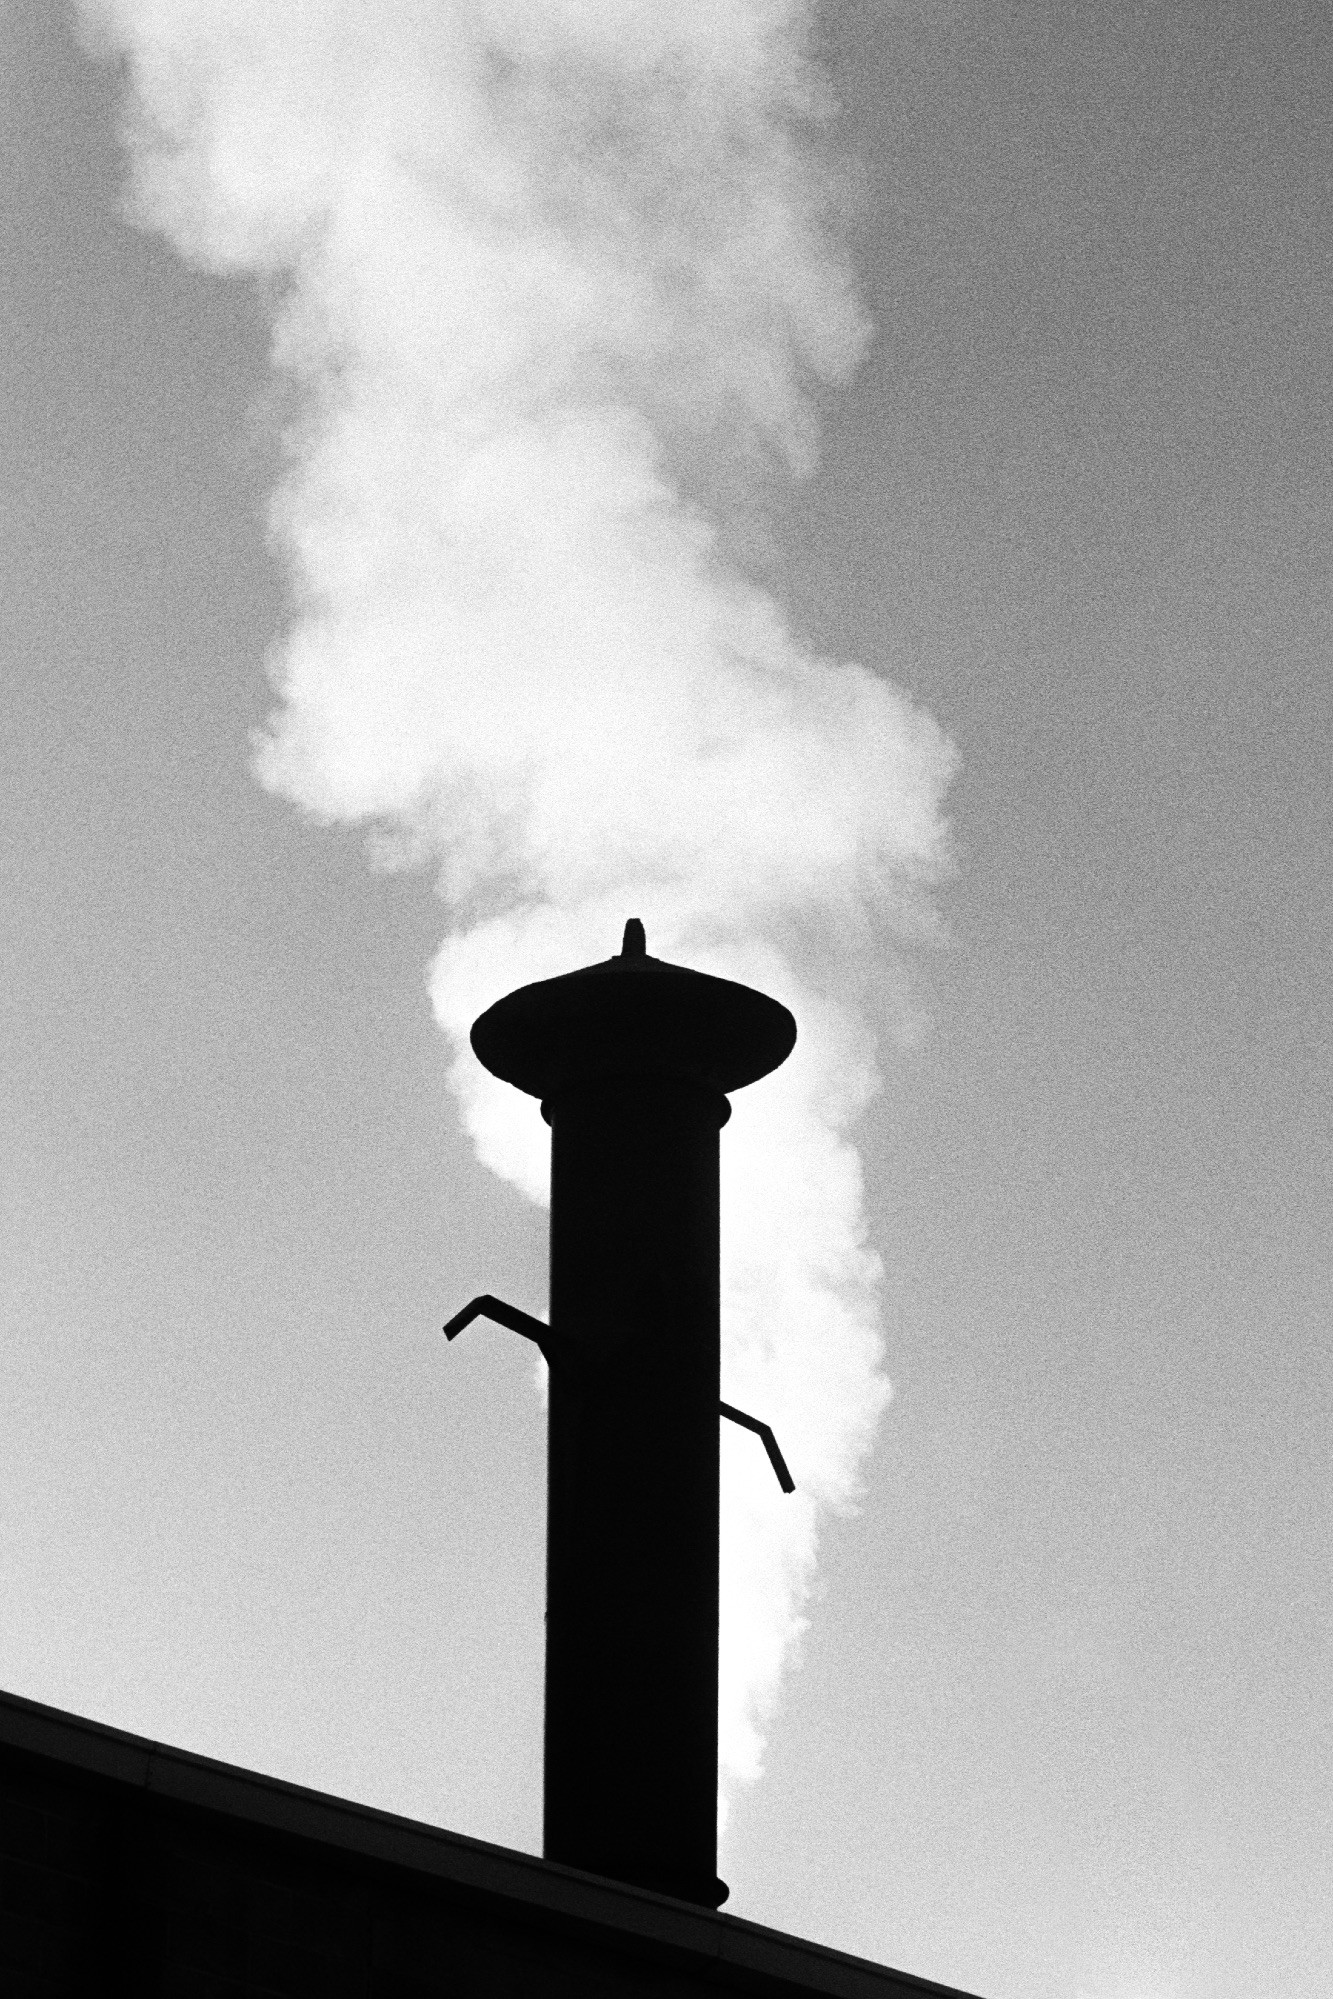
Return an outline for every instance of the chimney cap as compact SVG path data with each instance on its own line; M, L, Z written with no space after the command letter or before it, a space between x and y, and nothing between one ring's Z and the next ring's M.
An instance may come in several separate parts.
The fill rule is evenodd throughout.
M566 1088L613 1076L668 1074L728 1093L758 1080L785 1061L796 1041L796 1022L786 1007L752 988L648 956L643 922L633 917L626 923L621 953L605 961L517 989L491 1006L473 1025L470 1042L478 1058L489 1071L527 1094L548 1099Z

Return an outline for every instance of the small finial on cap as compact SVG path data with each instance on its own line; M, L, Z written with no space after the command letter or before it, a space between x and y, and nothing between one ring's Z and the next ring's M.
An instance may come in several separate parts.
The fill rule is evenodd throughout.
M625 925L621 954L623 958L645 957L646 953L646 935L643 923L639 918L629 918Z

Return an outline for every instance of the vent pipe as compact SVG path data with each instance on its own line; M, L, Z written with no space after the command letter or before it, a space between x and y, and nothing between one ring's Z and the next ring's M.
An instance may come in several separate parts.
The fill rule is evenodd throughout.
M718 1626L719 1410L760 1433L785 1490L792 1484L768 1426L719 1403L719 1132L731 1113L726 1093L758 1080L785 1060L797 1036L791 1013L760 992L648 957L642 923L630 920L618 958L512 992L475 1021L471 1045L488 1071L538 1099L551 1132L550 1326L488 1297L476 1299L445 1328L450 1335L482 1313L536 1340L550 1361L544 1793L545 1857L714 1908L727 1894L716 1873Z

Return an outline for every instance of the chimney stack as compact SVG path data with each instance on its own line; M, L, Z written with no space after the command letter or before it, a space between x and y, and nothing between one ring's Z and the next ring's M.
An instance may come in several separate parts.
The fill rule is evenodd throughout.
M451 1334L482 1312L538 1340L550 1363L544 1825L545 1857L715 1908L727 1893L716 1874L720 1327L719 1322L719 1133L730 1114L727 1093L762 1078L788 1056L797 1032L790 1012L758 991L648 957L642 923L630 920L618 958L512 992L475 1021L471 1045L489 1071L537 1099L552 1133L549 1327L490 1298L476 1300L445 1329ZM767 1426L723 1406L723 1412L760 1432L786 1490L791 1483Z

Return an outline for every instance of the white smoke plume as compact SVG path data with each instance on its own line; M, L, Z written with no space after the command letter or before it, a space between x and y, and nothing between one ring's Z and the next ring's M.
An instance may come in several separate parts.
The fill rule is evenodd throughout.
M291 584L293 616L271 664L280 702L257 756L261 780L322 820L365 824L381 858L436 867L449 925L430 980L436 1015L457 1052L456 1091L482 1160L542 1200L546 1135L530 1103L484 1076L466 1050L470 1019L508 988L612 953L627 914L644 917L652 952L756 983L794 1008L802 1036L790 1064L736 1104L724 1141L724 1394L773 1422L800 1488L783 1499L753 1438L724 1438L722 1749L725 1784L758 1775L765 1719L801 1626L822 1509L847 1505L888 1393L877 1321L878 1262L866 1242L859 1160L846 1131L877 1081L855 991L881 969L888 930L929 924L926 891L946 861L940 808L951 752L933 723L873 670L809 656L774 601L724 550L725 506L812 462L811 387L852 367L865 333L835 236L807 8L787 0L82 0L92 46L126 60L132 213L198 265L262 277L273 316L272 368L295 394L285 477L272 503L272 530Z

